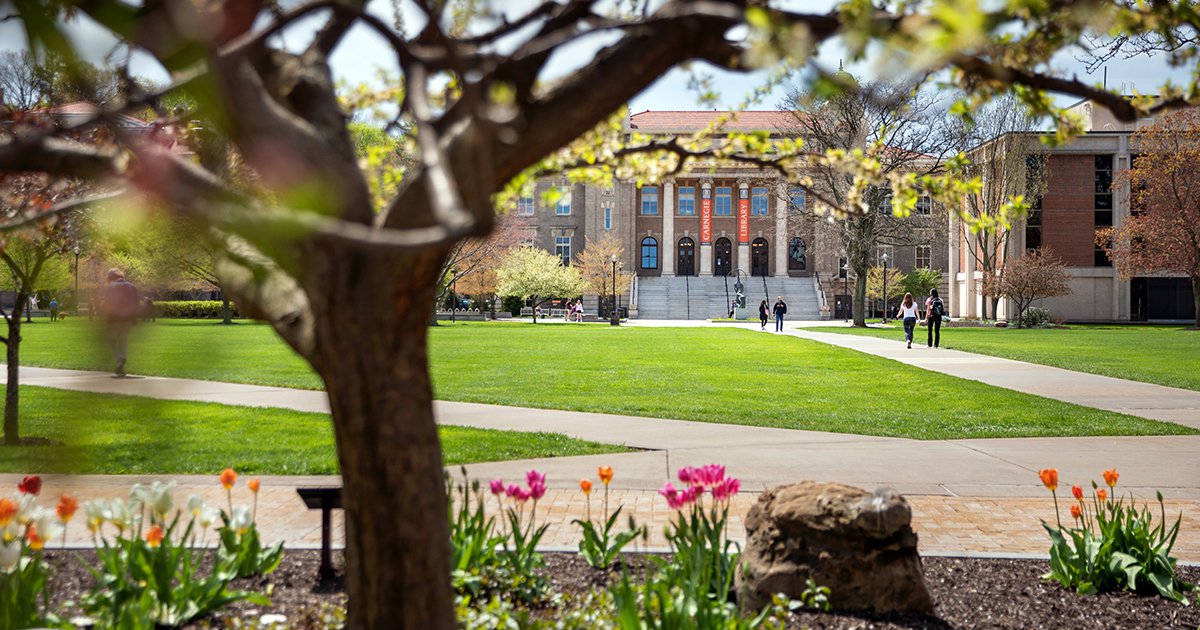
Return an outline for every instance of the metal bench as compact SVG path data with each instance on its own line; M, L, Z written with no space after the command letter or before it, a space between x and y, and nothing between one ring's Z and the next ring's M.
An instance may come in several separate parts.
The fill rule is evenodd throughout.
M313 488L297 488L297 492L304 502L308 509L320 509L322 513L321 518L321 526L322 530L320 564L318 575L319 580L324 580L334 577L334 572L331 560L331 511L335 509L342 509L342 487L315 487Z

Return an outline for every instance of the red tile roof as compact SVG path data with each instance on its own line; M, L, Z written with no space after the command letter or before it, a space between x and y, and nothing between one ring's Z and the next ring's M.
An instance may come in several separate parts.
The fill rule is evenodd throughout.
M102 110L95 104L85 101L79 101L58 106L35 110L31 113L45 114L69 121L73 119L83 119L98 113ZM127 115L121 114L116 117L117 123L120 127L149 129L153 126L149 123Z
M641 133L688 133L702 130L719 118L728 117L720 129L726 131L767 131L794 130L797 126L794 113L787 111L750 110L731 113L723 110L679 111L647 111L630 115L629 125L631 130Z

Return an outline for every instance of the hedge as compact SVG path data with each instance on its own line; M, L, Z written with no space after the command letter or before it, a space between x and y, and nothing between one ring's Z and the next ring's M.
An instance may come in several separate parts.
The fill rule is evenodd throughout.
M154 303L157 317L172 318L219 319L223 317L222 302L215 300L196 300L192 301L163 301ZM231 302L230 306L234 317L240 317L235 304Z

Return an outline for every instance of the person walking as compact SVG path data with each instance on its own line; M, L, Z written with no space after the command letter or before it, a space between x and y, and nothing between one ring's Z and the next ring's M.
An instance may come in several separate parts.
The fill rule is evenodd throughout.
M141 301L135 286L127 281L120 269L112 268L106 274L108 284L103 297L102 311L106 318L106 336L115 361L115 372L118 377L126 376L125 368L127 360L128 339L131 328L137 323L141 308Z
M772 310L775 316L775 332L782 332L783 328L783 320L787 310L787 304L783 301L782 296L778 296Z
M60 306L59 303L55 297L52 297L48 305L50 313L50 318L52 322L58 321L58 314Z
M930 290L930 295L926 301L926 325L928 332L928 346L934 348L938 348L940 344L940 330L943 318L947 315L944 303L939 296L937 288L935 288Z
M905 339L907 343L907 347L911 350L915 326L916 326L919 316L919 306L914 300L911 293L905 293L904 298L896 314L896 318L903 320Z
M765 326L767 325L770 313L770 310L766 299L761 301L759 308L760 330L765 331Z
M33 311L37 309L39 305L39 302L36 294L31 294L29 297L29 301L28 308L26 312L26 323L32 323L31 315Z

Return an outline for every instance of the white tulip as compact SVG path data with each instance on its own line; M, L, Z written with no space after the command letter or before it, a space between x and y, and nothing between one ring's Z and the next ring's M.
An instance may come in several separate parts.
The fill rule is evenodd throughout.
M17 541L6 543L0 543L0 572L8 574L13 571L19 564L21 557L21 543Z
M231 519L230 525L239 535L245 533L253 524L253 520L251 516L251 512L249 508L245 506L238 506L234 508L233 515Z
M205 506L203 500L199 495L194 494L189 497L187 503L188 510L193 517L198 517Z
M84 509L86 517L87 528L94 533L99 531L109 512L109 506L107 502L101 499L84 502Z
M206 529L212 526L216 522L220 515L220 512L217 508L209 506L205 506L201 511L198 517L198 521L202 529Z
M32 524L36 529L37 537L43 544L56 538L63 534L64 528L56 513L52 510L40 508L36 510L32 519Z
M131 513L132 503L127 505L123 500L117 498L109 502L103 516L117 528L121 534L132 525Z

